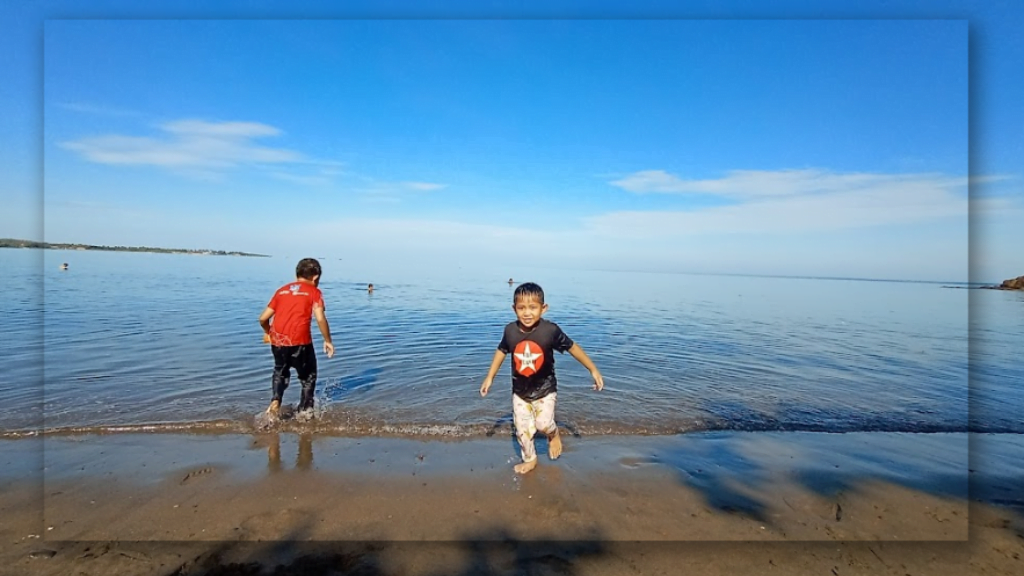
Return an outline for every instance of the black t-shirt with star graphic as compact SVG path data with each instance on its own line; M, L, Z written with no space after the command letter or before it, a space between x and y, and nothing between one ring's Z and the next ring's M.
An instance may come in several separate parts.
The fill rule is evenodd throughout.
M523 332L516 320L505 326L503 337L497 349L512 356L513 393L527 401L537 400L557 391L557 383L554 368L555 361L553 351L566 352L575 344L561 329L558 325L542 318L530 332Z

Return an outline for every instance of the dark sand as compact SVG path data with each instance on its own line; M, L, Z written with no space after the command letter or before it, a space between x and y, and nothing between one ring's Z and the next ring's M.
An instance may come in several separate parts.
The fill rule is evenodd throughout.
M0 518L0 573L32 575L367 574L681 574L1019 574L1024 573L1024 476L1021 472L1024 438L988 436L984 459L964 435L742 433L630 438L566 438L566 452L557 462L548 461L540 444L541 465L522 478L510 470L516 456L512 439L505 437L452 442L267 433L252 436L143 434L36 438L0 442ZM981 463L986 472L969 472Z

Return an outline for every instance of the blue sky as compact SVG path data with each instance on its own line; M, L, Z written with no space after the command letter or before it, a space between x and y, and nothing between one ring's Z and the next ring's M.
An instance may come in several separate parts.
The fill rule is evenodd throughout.
M0 236L105 244L227 249L342 258L349 267L493 267L510 261L570 268L968 280L992 281L1024 273L1015 225L1024 220L1021 161L1024 114L1019 107L1024 49L1012 29L1023 19L1012 3L875 3L838 4L834 20L797 2L783 3L776 14L733 1L731 13L700 5L687 13L654 4L629 11L595 7L520 13L493 5L434 13L393 3L389 8L432 19L394 19L366 8L333 9L315 4L286 11L249 2L203 9L180 2L150 5L144 12L126 2L97 3L85 14L65 1L10 10L0 34L14 82L0 91L0 103L13 112L10 129L0 132L0 189L11 202L0 218Z

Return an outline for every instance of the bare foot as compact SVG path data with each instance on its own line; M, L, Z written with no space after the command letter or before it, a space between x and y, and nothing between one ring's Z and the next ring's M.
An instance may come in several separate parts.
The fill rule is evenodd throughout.
M547 443L549 447L548 452L549 458L553 460L558 458L562 452L562 444L559 431L557 429Z
M514 468L515 472L519 474L525 474L531 471L536 467L537 463L537 458L529 462L525 462L515 465Z

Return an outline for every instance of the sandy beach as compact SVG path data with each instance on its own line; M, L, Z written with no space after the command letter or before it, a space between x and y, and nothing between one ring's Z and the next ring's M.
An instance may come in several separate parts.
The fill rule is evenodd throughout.
M708 434L679 437L569 437L563 457L523 477L513 475L514 447L510 437L454 441L330 437L290 432L249 435L124 434L33 438L0 442L3 475L0 574L200 575L205 574L722 574L775 572L781 574L1019 574L1024 567L1024 525L1020 478L1012 467L978 480L956 465L968 455L966 435L812 434ZM1021 441L1013 436L1001 450L1016 450Z

